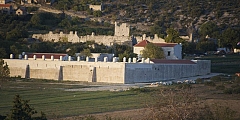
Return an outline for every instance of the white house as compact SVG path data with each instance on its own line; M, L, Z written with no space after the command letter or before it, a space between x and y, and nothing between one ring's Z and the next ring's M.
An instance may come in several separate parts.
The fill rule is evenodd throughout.
M162 48L164 52L165 58L168 59L182 59L182 45L177 43L152 43ZM137 44L132 47L134 47L133 51L134 53L139 55L140 57L142 53L141 52L148 43L150 43L149 41L145 40L142 41Z

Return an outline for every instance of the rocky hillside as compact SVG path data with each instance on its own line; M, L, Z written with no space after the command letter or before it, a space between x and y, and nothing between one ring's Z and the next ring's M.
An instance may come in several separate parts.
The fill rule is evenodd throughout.
M238 14L240 11L240 4L239 0L223 1L225 0L204 0L200 1L196 0L120 0L116 0L113 2L106 2L105 9L104 13L105 13L103 17L106 19L111 15L116 18L116 20L125 22L129 22L135 24L142 24L150 26L156 25L161 26L164 32L166 28L173 27L180 30L186 31L187 28L191 26L195 26L196 30L200 26L207 21L213 21L218 25L235 26L239 26L239 21L240 15Z
M155 27L161 27L157 30L160 30L159 34L166 32L166 28L172 27L181 31L189 31L189 27L194 27L192 28L198 29L201 25L207 21L211 21L215 23L220 26L224 26L239 27L239 21L240 15L238 14L240 11L240 4L239 0L228 0L230 1L222 0L200 0L202 1L194 0L90 0L92 1L86 0L60 0L52 5L58 9L63 9L69 11L88 11L86 4L103 4L103 9L102 14L92 15L95 13L87 12L89 15L96 16L91 19L96 19L100 21L107 21L111 22L113 21L126 22L131 23L136 30L135 33L143 31L147 31L149 32Z

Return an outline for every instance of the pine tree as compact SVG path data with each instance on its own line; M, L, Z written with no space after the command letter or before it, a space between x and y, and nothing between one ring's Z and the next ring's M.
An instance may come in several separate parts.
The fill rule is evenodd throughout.
M6 116L8 117L4 120L46 120L46 117L44 113L42 112L41 111L41 116L39 117L35 117L37 118L32 117L32 115L37 113L37 111L32 107L28 104L30 100L22 100L20 96L21 95L16 95L13 102L14 104L12 110L11 108L11 113Z

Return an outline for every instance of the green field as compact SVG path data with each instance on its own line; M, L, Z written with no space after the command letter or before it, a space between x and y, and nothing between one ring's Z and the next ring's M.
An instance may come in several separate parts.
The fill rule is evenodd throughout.
M137 91L124 91L120 92L102 91L91 92L81 91L64 91L64 89L73 89L87 87L77 83L70 84L65 82L64 83L52 82L54 81L49 82L38 80L32 81L20 80L16 81L12 80L10 81L1 83L0 98L0 115L5 115L10 112L11 107L12 109L14 95L18 94L25 100L30 100L29 104L33 106L38 112L42 111L46 114L48 118L55 118L81 115L114 111L131 109L140 108L144 107L146 100L148 100L148 94L136 92Z
M192 59L207 60L211 60L211 72L215 73L219 73L234 74L238 72L240 72L240 54L229 54L228 56L228 54L224 56L210 55L199 58L190 57L186 57L186 59Z

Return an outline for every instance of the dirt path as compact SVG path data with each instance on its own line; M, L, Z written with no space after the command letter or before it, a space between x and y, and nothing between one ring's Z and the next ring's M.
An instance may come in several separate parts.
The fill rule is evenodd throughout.
M104 113L92 114L86 115L76 116L57 119L51 119L54 120L73 120L80 119L87 116L93 116L100 120L106 120L107 116L109 118L120 119L124 119L141 120L145 120L149 114L149 110L146 108L141 108L143 109L138 109L128 110L120 111L108 112Z

